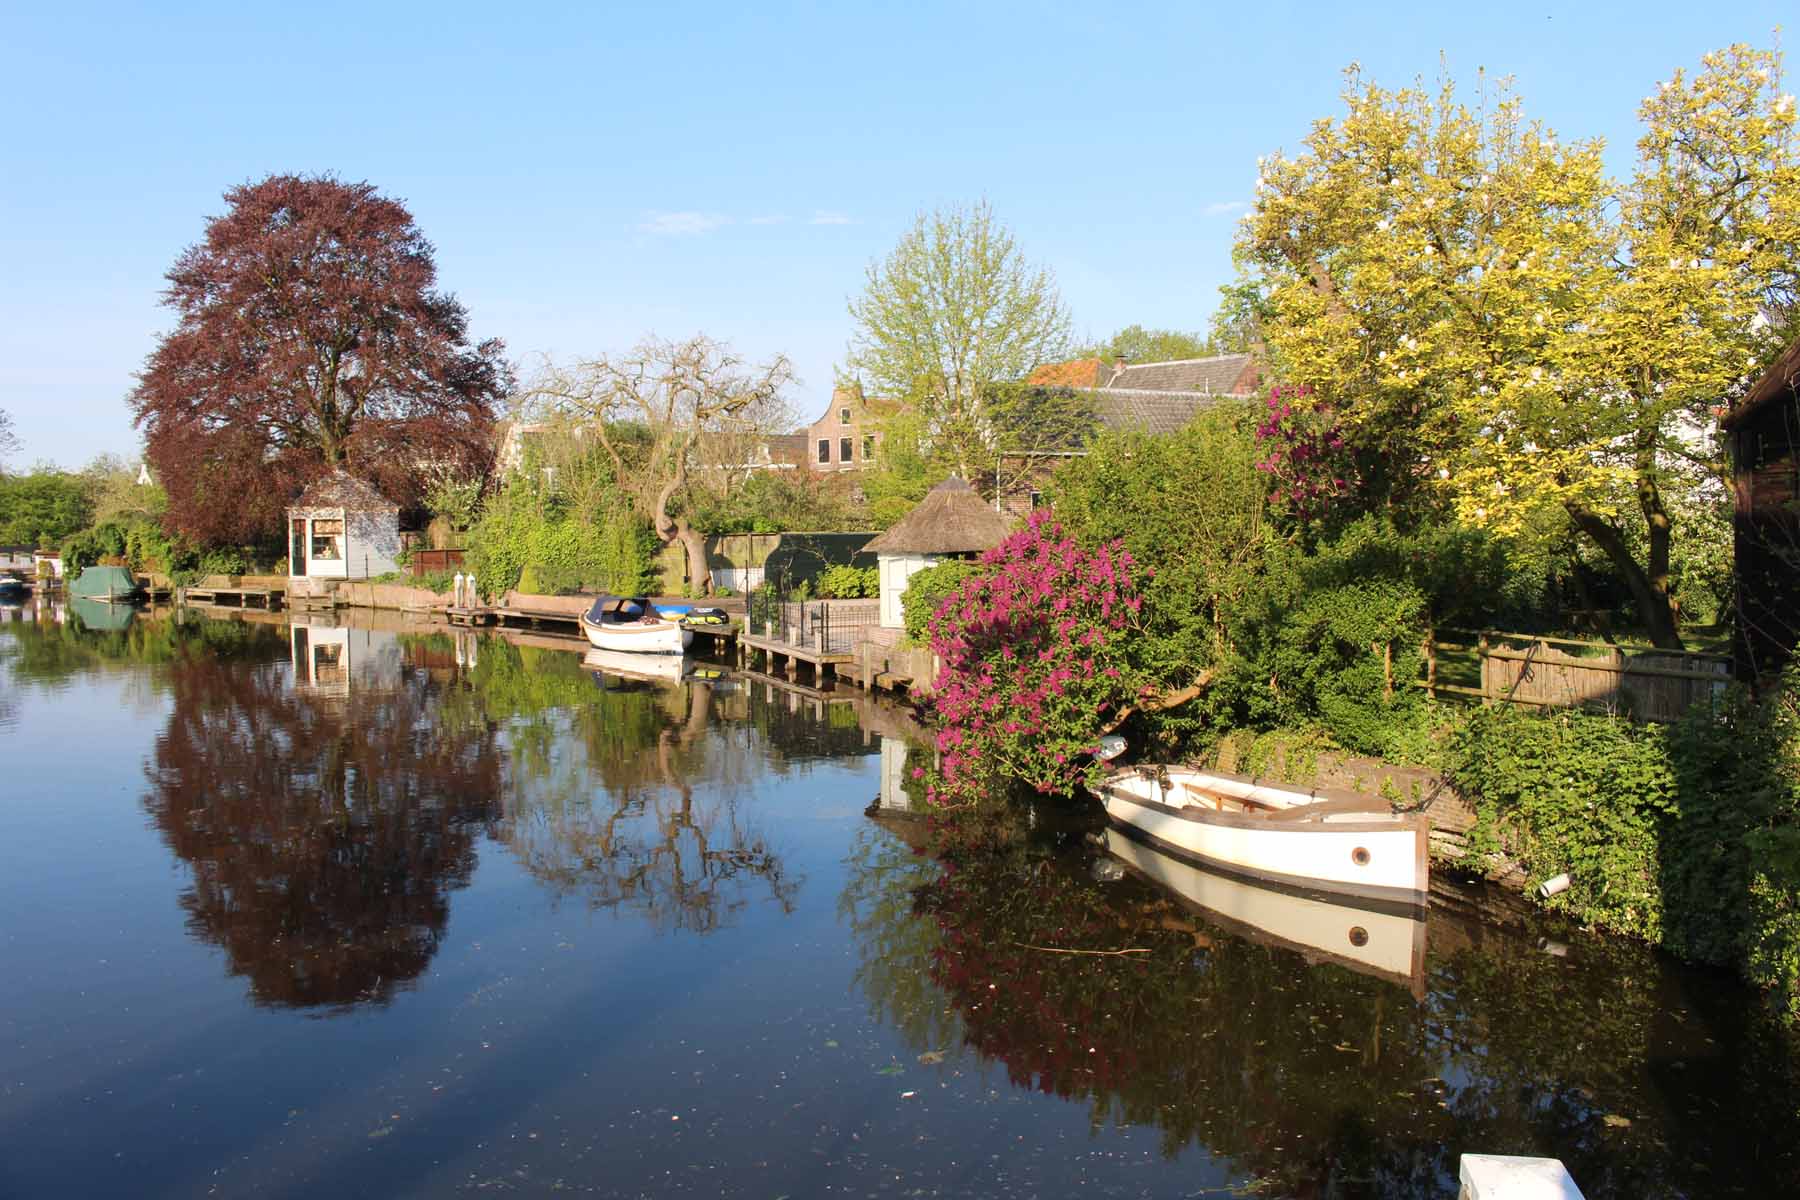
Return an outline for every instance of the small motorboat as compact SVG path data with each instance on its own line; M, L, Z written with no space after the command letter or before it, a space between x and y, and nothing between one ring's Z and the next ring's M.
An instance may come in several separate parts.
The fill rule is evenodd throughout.
M1098 790L1110 821L1128 828L1157 849L1197 866L1254 879L1370 900L1425 905L1429 889L1429 821L1421 814L1398 813L1380 796L1335 789L1305 790L1181 766L1142 765L1118 769L1105 776Z
M26 593L29 586L25 578L19 573L0 573L0 598L15 601Z
M580 625L592 645L597 649L633 653L664 654L682 654L691 643L694 633L679 622L665 616L645 597L624 597L603 595L580 617Z

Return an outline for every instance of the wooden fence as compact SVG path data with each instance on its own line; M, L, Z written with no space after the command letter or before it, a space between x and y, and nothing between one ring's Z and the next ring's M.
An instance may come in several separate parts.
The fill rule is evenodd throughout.
M1518 703L1538 707L1584 707L1622 713L1643 721L1675 721L1697 703L1716 704L1730 682L1730 656L1482 630L1469 643L1435 639L1427 643L1426 678L1419 683L1435 693L1476 697L1489 701ZM1446 682L1448 677L1462 675L1468 682Z
M452 571L461 566L464 560L464 551L459 549L415 549L412 554L411 565L411 574L415 577L423 577L431 573Z

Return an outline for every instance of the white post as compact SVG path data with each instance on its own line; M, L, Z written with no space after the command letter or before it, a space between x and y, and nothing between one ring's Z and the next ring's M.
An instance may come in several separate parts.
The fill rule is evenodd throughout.
M464 607L463 596L465 575L458 571L453 577L452 600L453 607L460 608Z
M473 608L478 606L480 594L477 588L475 575L471 572L466 577L466 584L468 607Z

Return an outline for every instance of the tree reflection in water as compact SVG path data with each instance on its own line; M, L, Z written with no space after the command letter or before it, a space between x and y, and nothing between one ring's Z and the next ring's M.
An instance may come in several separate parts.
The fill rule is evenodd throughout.
M475 664L464 676L463 703L473 708L462 721L489 722L503 730L508 751L505 814L495 831L527 870L555 893L594 907L635 914L659 929L706 933L725 927L760 897L789 913L802 881L787 870L769 839L740 804L771 766L767 749L754 743L763 703L735 684L695 678L677 684L589 670L571 653L492 640L481 642Z
M180 899L193 935L224 948L231 973L245 976L257 1004L332 1010L363 1003L384 1003L423 974L446 931L449 891L467 884L476 861L475 836L497 813L502 773L498 740L487 729L465 728L448 735L436 726L437 688L424 672L402 669L375 686L366 680L339 695L322 696L295 687L281 629L267 630L260 663L227 662L207 652L178 657L168 672L172 709L148 770L147 811L171 848L192 869L193 883Z
M1011 1083L1090 1105L1092 1123L1157 1127L1168 1156L1198 1145L1275 1195L1440 1197L1454 1193L1457 1155L1473 1151L1562 1157L1589 1198L1780 1193L1800 1175L1800 1051L1788 1035L1745 1016L1743 996L1710 1002L1727 981L1681 971L1636 945L1579 935L1572 955L1547 954L1534 935L1432 912L1424 1001L1396 984L1223 932L1145 881L1093 882L1086 850L1024 843L1005 855L938 863L883 828L858 838L840 907L858 944L859 980L875 1015L898 1029L917 1054L962 1046L1003 1067Z

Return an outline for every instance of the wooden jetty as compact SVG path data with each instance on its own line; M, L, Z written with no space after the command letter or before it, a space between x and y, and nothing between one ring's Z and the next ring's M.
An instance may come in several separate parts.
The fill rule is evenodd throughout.
M178 589L177 596L178 602L187 605L240 608L254 607L269 610L279 607L286 601L286 589L275 585L266 578L242 578L227 576L208 576L198 584Z

